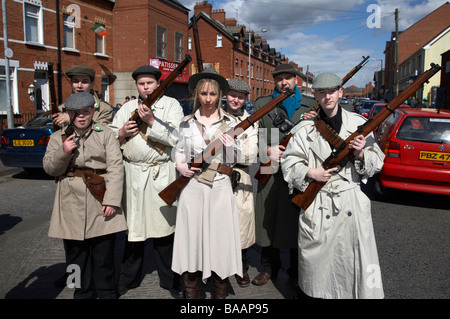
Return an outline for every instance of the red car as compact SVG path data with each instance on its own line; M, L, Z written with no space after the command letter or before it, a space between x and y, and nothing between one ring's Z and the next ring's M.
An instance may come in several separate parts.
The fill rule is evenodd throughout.
M386 155L383 167L375 180L375 195L381 199L388 195L389 188L409 191L450 195L450 110L403 108L397 108L378 128L374 133L378 144Z
M369 112L367 117L370 118L371 118L377 113L384 107L388 104L386 103L377 103L379 104L374 104L370 111ZM402 108L409 107L411 106L407 104L403 104L399 106Z

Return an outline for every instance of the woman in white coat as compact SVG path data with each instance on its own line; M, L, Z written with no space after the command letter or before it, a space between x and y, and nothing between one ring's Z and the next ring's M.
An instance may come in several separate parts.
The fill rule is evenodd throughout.
M237 124L235 119L222 110L219 105L222 96L228 89L228 82L211 67L190 77L189 84L189 89L195 92L193 113L183 119L180 125L180 137L176 149L176 168L181 175L191 179L179 196L172 268L177 273L183 276L185 299L194 299L199 298L198 279L201 272L204 283L211 275L214 280L214 299L225 299L227 291L227 277L237 274L242 277L242 269L240 235L237 207L233 193L230 178L231 168L237 157L237 145L232 137L224 133ZM219 138L225 149L216 150L214 159L205 161L208 165L202 169L189 166L191 159L204 150L208 144Z
M299 256L299 287L307 295L318 298L384 298L377 251L371 216L371 200L361 191L360 184L381 170L385 156L376 143L371 133L366 137L359 135L349 143L355 157L354 163L348 162L339 172L336 168L326 169L321 165L332 152L330 145L317 129L313 120L305 120L294 128L292 137L282 158L281 165L284 178L288 183L290 188L296 188L303 192L312 180L326 183L308 208L300 211L298 240ZM356 113L347 112L338 105L343 93L341 78L331 73L322 73L316 77L313 83L314 94L321 107L319 117L336 131L342 139L345 139L367 120Z

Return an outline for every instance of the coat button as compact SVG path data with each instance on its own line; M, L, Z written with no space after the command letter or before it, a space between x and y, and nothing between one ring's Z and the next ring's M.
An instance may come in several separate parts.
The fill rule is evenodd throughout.
M350 212L348 212L348 216L351 216L353 214Z
M326 219L329 219L330 217L330 215L326 215Z

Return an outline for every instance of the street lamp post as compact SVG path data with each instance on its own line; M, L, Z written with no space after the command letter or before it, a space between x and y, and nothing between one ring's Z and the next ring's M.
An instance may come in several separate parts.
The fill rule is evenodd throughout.
M249 31L248 34L248 48L249 52L248 59L248 83L251 89L251 38L254 33L254 31ZM263 30L257 31L260 32L264 33L268 30L265 29L261 29ZM251 95L251 94L252 93L248 94Z
M383 59L372 58L373 61L377 61L380 60L380 72L378 73L377 80L377 91L378 99L380 99L380 92L381 80L379 79L382 79L383 61Z

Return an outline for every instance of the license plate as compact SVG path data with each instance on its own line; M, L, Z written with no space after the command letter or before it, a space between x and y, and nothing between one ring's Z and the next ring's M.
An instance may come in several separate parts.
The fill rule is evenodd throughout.
M450 153L433 152L421 151L420 154L419 158L420 160L424 160L439 161L450 162Z
M13 146L34 146L34 140L13 140Z

